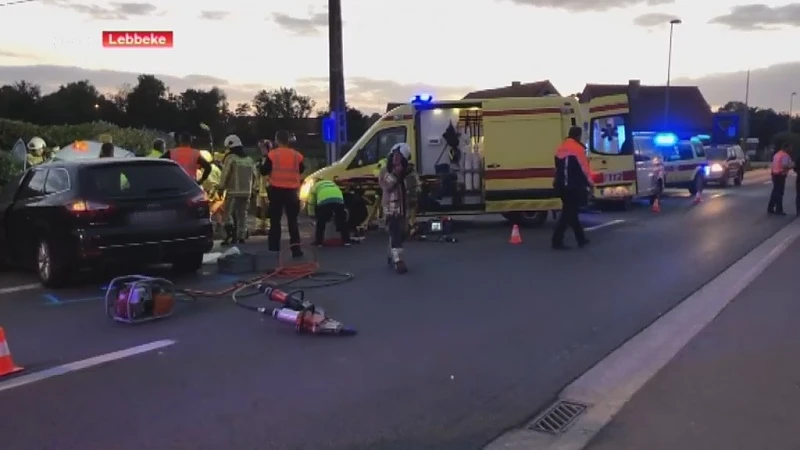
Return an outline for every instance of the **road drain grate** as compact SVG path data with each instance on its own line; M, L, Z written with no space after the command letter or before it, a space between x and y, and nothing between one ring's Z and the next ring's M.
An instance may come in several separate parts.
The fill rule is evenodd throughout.
M574 402L559 400L535 420L529 427L529 429L540 432L555 435L562 434L575 420L575 419L587 409L586 405Z

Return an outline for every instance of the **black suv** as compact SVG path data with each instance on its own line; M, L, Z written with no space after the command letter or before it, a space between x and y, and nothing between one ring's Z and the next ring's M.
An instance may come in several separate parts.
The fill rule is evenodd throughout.
M209 215L209 203L201 188L174 162L164 159L109 158L105 159L53 162L31 168L5 186L0 194L0 254L6 264L36 270L43 284L49 287L57 287L68 282L77 271L109 264L145 264L169 262L177 272L195 272L202 266L203 255L213 247L212 228Z

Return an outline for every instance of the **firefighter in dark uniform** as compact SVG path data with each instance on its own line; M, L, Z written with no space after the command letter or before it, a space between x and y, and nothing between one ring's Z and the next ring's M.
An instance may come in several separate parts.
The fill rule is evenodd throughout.
M582 131L581 127L570 127L567 139L557 148L555 156L555 164L556 172L554 182L554 187L563 202L562 210L552 236L552 248L558 250L568 249L564 244L564 235L567 228L572 228L579 247L584 247L589 243L579 219L579 209L588 203L589 193L593 188L593 183L585 146L581 143Z

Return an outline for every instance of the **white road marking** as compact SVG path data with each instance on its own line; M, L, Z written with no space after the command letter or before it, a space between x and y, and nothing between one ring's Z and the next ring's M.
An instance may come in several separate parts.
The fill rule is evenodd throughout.
M14 286L0 289L0 295L9 294L24 291L35 289L42 287L40 283L32 283L29 284Z
M771 185L772 183L771 179L770 181L767 181L762 184L766 185Z
M485 450L515 449L520 450L579 450L588 445L595 435L606 426L639 389L666 365L742 291L800 236L800 222L795 221L786 226L641 332L629 340L565 388L559 395L560 399L575 401L589 405L588 409L560 436L550 436L523 428L504 435L487 446Z
M728 194L726 193L718 193L711 195L711 199L719 198L724 196Z
M617 219L612 221L600 224L585 228L585 231L592 231L600 229L611 226L618 225L625 222L625 220L623 219Z
M93 357L55 367L26 375L16 377L0 383L0 392L16 388L54 377L100 365L110 362L144 353L174 345L177 342L173 340L161 340L150 343Z

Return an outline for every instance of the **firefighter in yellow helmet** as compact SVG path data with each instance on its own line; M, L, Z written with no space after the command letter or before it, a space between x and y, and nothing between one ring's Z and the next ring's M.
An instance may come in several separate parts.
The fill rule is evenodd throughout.
M230 155L225 158L219 185L219 188L225 190L225 227L226 237L222 244L229 245L234 242L244 243L247 236L247 212L252 192L257 176L255 165L250 157L245 154L242 142L237 135L228 135L224 141L224 146L230 150Z
M154 140L152 144L152 148L146 157L153 158L160 158L164 155L166 148L166 144L164 140L159 138Z
M269 225L268 211L269 203L268 191L269 181L269 175L259 175L257 186L257 208L256 229L254 234L265 235L268 233ZM264 163L268 156L269 151L273 149L274 147L271 141L265 139L258 142L258 146L261 154L261 159L257 165L259 173Z
M28 142L27 146L28 152L26 158L27 166L35 166L41 164L45 162L45 157L46 143L42 138L38 137L34 137Z

